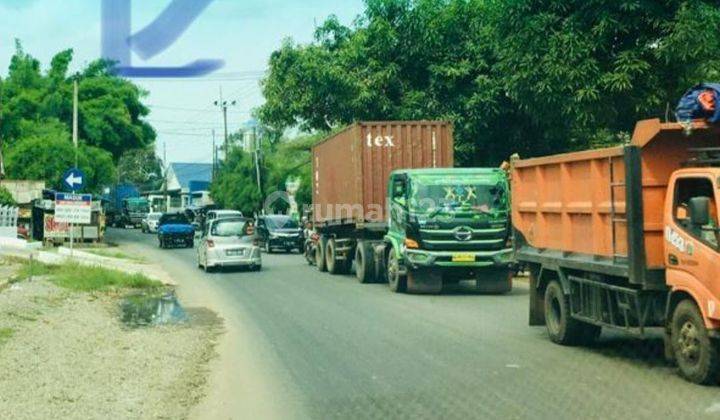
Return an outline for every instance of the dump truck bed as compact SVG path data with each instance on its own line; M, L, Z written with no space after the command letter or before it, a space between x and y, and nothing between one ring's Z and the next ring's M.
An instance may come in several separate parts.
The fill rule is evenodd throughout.
M659 288L664 284L663 221L665 195L670 176L690 158L690 148L718 146L718 131L703 123L694 123L692 134L688 137L679 123L663 123L655 119L638 122L630 145L570 153L531 159L514 161L512 172L512 207L518 260L563 265L567 267L592 271L628 278L631 283L647 288Z
M337 225L346 224L383 223L387 222L386 207L387 184L391 171L401 169L453 167L453 128L451 123L440 121L387 121L383 122L359 122L314 146L312 150L313 178L313 217L315 222L322 225L333 224Z

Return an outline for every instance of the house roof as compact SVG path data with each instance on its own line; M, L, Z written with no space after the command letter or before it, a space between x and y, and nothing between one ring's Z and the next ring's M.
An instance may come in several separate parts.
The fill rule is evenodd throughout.
M170 169L176 179L182 190L189 190L191 180L192 181L212 182L212 164L206 163L170 163Z

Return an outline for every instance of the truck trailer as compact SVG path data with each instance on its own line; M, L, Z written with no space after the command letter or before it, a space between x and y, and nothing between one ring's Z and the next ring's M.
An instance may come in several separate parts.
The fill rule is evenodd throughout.
M319 270L337 274L349 272L354 262L356 276L361 283L387 280L391 290L397 292L439 293L444 283L473 279L479 291L502 293L510 291L512 286L511 264L512 254L509 218L509 193L506 173L500 169L453 169L453 129L451 123L430 121L403 121L399 122L364 122L355 124L314 146L312 151L313 175L313 223L319 237L315 258Z
M697 120L689 126L652 119L638 122L629 145L512 161L512 216L517 261L528 264L530 275L530 325L546 325L550 339L561 345L578 345L597 339L603 327L617 328L644 337L650 329L663 329L666 357L677 362L681 375L691 382L706 384L717 381L719 361L717 340L720 336L720 266L717 192L720 185L720 129Z

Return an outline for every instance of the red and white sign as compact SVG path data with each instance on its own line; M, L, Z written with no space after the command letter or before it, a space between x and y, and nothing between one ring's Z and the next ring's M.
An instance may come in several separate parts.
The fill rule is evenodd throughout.
M54 221L58 223L87 224L91 224L92 206L92 195L71 194L63 193L57 193L55 203L55 212Z

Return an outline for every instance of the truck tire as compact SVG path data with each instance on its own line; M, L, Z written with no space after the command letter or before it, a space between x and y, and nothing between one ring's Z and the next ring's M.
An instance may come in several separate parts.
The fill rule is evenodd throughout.
M373 249L371 244L364 241L359 241L356 247L355 257L356 271L356 276L359 282L363 284L371 283L375 281L375 271Z
M568 298L564 293L559 281L551 281L547 286L545 292L544 306L546 325L549 337L554 342L561 345L571 346L581 344L591 333L591 328L585 328L586 324L572 318L570 314L570 308Z
M396 293L404 293L407 289L407 278L403 275L400 274L400 263L394 249L391 249L387 259L387 279L390 290Z
M318 241L318 243L315 250L316 264L318 271L322 272L326 272L327 270L325 254L325 250L327 243L327 239L325 236L321 236Z
M681 376L691 382L698 384L707 384L716 383L718 379L719 355L715 342L711 339L705 326L703 318L697 306L692 300L686 299L679 303L673 313L671 324L671 337L673 350Z
M334 239L331 239L327 242L325 255L327 271L331 274L335 275L338 274L343 274L347 272L348 264L347 259L338 260L337 255L337 245Z

